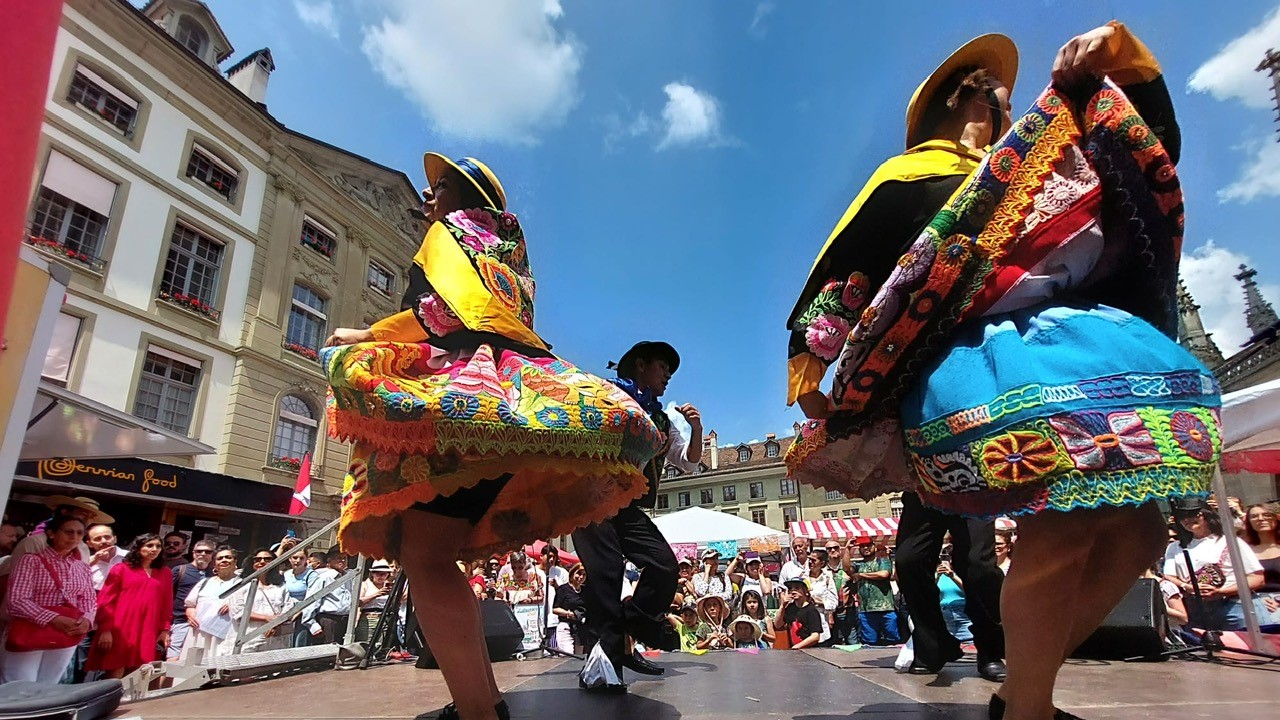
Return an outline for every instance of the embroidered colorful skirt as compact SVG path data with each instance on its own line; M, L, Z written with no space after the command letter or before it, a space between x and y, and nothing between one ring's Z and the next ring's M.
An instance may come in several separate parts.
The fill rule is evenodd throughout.
M959 328L949 349L922 374L920 383L903 399L901 417L908 457L919 480L922 501L945 512L980 517L1142 504L1154 499L1205 495L1220 452L1219 388L1213 376L1189 353L1141 319L1105 305L1047 305L981 318Z
M345 551L392 559L399 555L399 515L409 508L504 478L506 482L477 521L459 556L468 559L511 549L536 539L560 535L609 517L645 492L648 484L639 467L657 454L665 440L640 406L618 387L554 357L535 358L481 344L473 353L452 354L429 345L379 342L324 349L320 355L329 376L328 422L331 436L354 443L350 467L343 486L339 539ZM488 500L494 493L477 493Z

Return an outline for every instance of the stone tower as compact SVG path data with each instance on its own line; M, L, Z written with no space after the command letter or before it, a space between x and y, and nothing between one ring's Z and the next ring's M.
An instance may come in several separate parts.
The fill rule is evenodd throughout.
M1190 352L1207 367L1211 369L1225 361L1223 355L1209 333L1205 331L1199 312L1200 307L1196 304L1180 278L1177 290L1177 298L1179 313L1178 339L1180 344Z
M1258 272L1243 264L1239 266L1240 272L1233 277L1242 282L1245 291L1246 301L1245 315L1247 324L1251 332L1255 336L1269 329L1280 321L1270 303L1263 298L1254 279Z
M1272 82L1273 96L1276 107L1278 125L1280 125L1280 53L1273 49L1269 49L1266 53L1261 63L1257 66L1256 71L1267 72L1270 76ZM1280 127L1278 127L1276 132L1280 133ZM1276 139L1280 143L1280 136Z

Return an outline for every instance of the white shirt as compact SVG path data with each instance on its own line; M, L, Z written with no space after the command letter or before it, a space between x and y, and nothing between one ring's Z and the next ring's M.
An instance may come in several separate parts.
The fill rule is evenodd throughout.
M780 570L778 581L780 584L795 579L805 578L808 573L807 565L791 560L785 563Z
M1192 540L1186 549L1191 558L1193 570L1197 570L1208 564L1219 563L1228 585L1234 585L1233 568L1230 554L1227 549L1225 536L1211 536ZM1172 575L1184 580L1190 579L1181 545L1173 542L1166 551L1164 569L1165 575ZM1241 553L1245 574L1261 573L1263 569L1253 549L1237 539L1236 543Z
M825 568L818 577L809 576L807 577L813 602L826 612L833 612L839 604L838 594L833 574Z
M351 605L351 584L344 584L328 594L316 604L316 614L343 614L349 612ZM339 577L339 573L334 569L326 567L318 570L316 574L320 579L320 587L327 585Z
M569 584L569 573L563 566L557 565L552 567L545 573L550 584L546 591L545 608L546 626L551 627L559 626L559 618L552 611L557 588Z
M106 561L91 563L90 568L94 589L100 591L111 568L120 563L127 556L127 552L117 547L115 555Z
M699 462L690 462L686 456L692 430L683 416L675 410L675 402L669 403L664 411L670 421L669 444L665 459L666 464L676 466L681 472L691 473L697 470L699 466Z

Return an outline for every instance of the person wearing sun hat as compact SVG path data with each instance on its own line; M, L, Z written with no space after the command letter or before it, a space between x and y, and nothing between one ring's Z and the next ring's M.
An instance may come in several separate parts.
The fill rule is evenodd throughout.
M949 528L956 537L956 569L964 578L969 615L993 630L979 646L979 671L986 679L1001 680L994 627L1004 630L1008 675L989 703L989 717L1025 720L1071 717L1052 708L1053 685L1063 658L1093 631L1163 545L1164 533L1154 499L1204 493L1218 452L1218 384L1206 369L1177 344L1176 281L1183 226L1182 196L1175 170L1181 139L1167 86L1151 51L1121 23L1113 22L1067 41L1053 64L1052 83L1015 123L1008 97L1018 63L1011 40L987 35L963 46L920 86L907 109L907 153L885 163L851 205L822 250L791 317L789 402L799 402L808 418L786 459L790 477L859 498L904 488L898 551L899 580L917 625L916 652L921 672L934 672L959 654L952 637L934 643L916 611L939 612L933 576L940 536ZM1000 515L1020 515L1020 558L998 594L989 521ZM830 364L837 365L830 395L818 388ZM1168 389L1150 395L1146 382Z
M606 520L576 530L573 534L574 547L589 572L583 597L587 607L586 633L596 638L621 680L624 667L644 675L662 675L663 667L628 649L627 635L651 649L674 650L680 642L666 618L680 582L678 565L673 551L646 511L654 509L658 488L666 466L671 465L686 473L697 470L702 451L702 420L697 408L687 403L667 411L660 400L681 363L680 356L671 344L661 341L642 341L629 348L610 368L618 371L613 383L635 400L646 412L663 437L663 447L644 468L647 489L642 496ZM619 604L625 559L641 571L632 597ZM591 686L579 683L586 691L615 692L625 691L625 682L618 686ZM686 596L697 580L683 584ZM681 430L681 424L688 424L688 435Z
M342 493L338 538L344 552L399 560L423 612L418 618L454 697L441 718L506 716L487 655L480 613L467 579L454 564L568 532L609 517L649 490L642 469L667 442L646 411L622 389L555 356L533 325L535 284L524 233L496 174L480 160L426 153L424 209L429 225L412 265L400 311L364 329L341 328L333 332L320 356L330 384L329 431L334 438L354 443Z
M727 649L733 647L733 640L732 635L727 625L730 619L730 607L723 597L716 595L708 595L697 600L697 610L699 622L695 632L698 639L697 648L701 650Z

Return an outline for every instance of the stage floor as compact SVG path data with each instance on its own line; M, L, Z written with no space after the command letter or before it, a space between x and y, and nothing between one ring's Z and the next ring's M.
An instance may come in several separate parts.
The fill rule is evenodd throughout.
M765 651L755 655L741 653L669 654L656 659L668 669L664 679L629 677L631 693L623 697L586 695L576 687L577 661L539 660L497 663L494 671L515 718L639 720L724 720L751 716L796 720L836 720L865 715L876 720L983 720L993 685L978 677L972 661L961 661L934 678L898 674L891 668L895 652L873 649L850 652L822 649L811 651ZM169 719L288 720L407 719L441 707L449 698L439 674L405 664L360 671L329 671L229 687L209 689L126 705L113 718ZM1178 660L1163 663L1137 664L1072 661L1063 670L1056 697L1060 706L1089 720L1111 720L1276 717L1280 709L1280 664L1225 666Z

